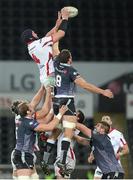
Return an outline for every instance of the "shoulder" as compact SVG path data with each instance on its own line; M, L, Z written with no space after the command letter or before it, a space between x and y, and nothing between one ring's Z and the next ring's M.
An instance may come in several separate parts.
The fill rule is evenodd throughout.
M46 43L43 45L49 44L47 43L52 43L53 42L52 37L53 36L45 36L40 39L39 40L40 43Z
M115 129L111 129L113 130L108 134L111 135L122 136L123 135L122 132L121 132L118 130L114 128Z
M38 126L39 123L38 123L36 119L29 119L25 120L25 125L31 128L36 128L34 127Z

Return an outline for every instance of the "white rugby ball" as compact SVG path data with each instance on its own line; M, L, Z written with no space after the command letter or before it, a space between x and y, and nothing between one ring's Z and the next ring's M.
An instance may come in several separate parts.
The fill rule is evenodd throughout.
M69 18L72 18L78 15L78 9L75 7L71 6L67 6L62 9L66 9L69 13Z

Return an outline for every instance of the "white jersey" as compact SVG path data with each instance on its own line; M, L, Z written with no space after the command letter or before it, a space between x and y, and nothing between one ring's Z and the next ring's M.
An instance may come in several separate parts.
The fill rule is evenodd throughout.
M70 147L68 151L67 156L68 157L74 160L75 158L75 154L73 150L75 144L75 140L72 139L70 145ZM57 147L57 160L60 156L61 152L61 144L62 140L64 137L64 133L61 133L58 138ZM73 133L76 135L80 134L79 133L79 130L77 130Z
M120 147L121 148L126 144L127 144L125 139L122 133L116 129L112 129L109 133L108 136L110 137L111 141L115 154L116 154L120 151ZM120 159L119 162L120 164Z
M17 141L17 132L20 122L21 121L19 121L21 117L19 116L21 115L15 115L15 129L16 139Z
M34 41L29 44L28 45L28 51L30 55L35 62L38 66L40 74L40 80L42 84L43 82L44 84L45 78L46 78L51 75L50 74L54 73L53 59L52 52L52 47L53 43L52 36L47 36L49 37L44 37L40 39Z

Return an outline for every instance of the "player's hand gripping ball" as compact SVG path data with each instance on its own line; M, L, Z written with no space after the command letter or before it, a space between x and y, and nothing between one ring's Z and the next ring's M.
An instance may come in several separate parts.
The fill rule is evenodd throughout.
M62 9L64 9L68 11L69 13L69 18L72 18L77 16L78 14L78 9L75 7L71 6L67 6Z

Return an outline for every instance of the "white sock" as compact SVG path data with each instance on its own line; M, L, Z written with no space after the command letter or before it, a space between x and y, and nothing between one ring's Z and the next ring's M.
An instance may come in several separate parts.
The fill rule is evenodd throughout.
M18 176L17 180L31 180L30 176Z
M36 172L31 175L31 180L39 180L39 176Z

